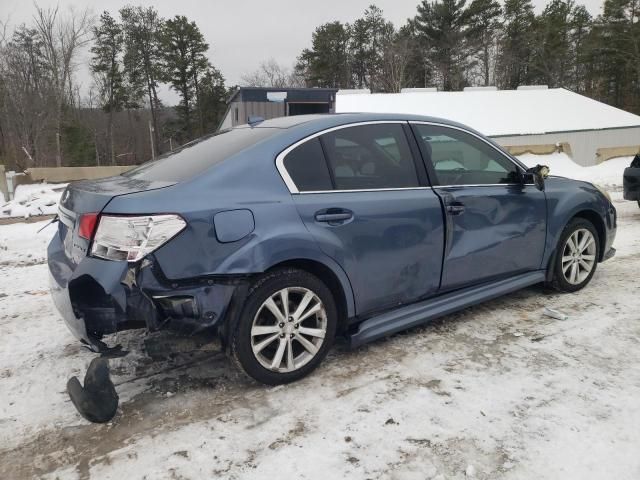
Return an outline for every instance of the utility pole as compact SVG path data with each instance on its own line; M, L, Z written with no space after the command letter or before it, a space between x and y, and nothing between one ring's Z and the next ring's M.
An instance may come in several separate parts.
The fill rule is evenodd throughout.
M149 124L150 142L151 148L152 160L155 159L155 154L154 135L154 128L151 121L149 119L148 126Z

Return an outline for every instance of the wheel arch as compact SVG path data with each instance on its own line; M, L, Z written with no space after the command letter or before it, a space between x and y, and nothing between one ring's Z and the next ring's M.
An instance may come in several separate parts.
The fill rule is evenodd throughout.
M348 325L348 319L355 316L355 308L352 290L344 272L339 272L343 275L338 274L330 267L320 261L306 258L297 258L282 261L269 267L266 272L282 268L296 268L307 272L319 278L330 290L335 298L338 315L338 333L345 331Z
M557 242L558 242L564 230L573 219L580 218L586 220L593 224L596 230L600 247L600 251L598 253L598 262L602 261L604 254L604 246L606 243L606 230L604 222L601 216L597 211L590 209L582 209L573 213L573 215L569 217L558 232L553 252L549 259L547 266L546 279L548 283L552 280L555 261L557 256L558 248Z
M602 261L604 254L604 247L606 244L606 230L604 221L599 213L593 210L585 209L574 214L565 225L565 228L574 218L581 218L590 222L595 228L598 235L598 239L600 250L598 253L598 262Z

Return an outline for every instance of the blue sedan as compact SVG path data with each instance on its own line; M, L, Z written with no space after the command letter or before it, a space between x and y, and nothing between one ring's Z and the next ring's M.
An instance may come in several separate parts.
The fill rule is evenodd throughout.
M97 352L106 348L105 335L130 328L169 329L189 335L214 332L247 375L268 385L296 381L318 366L338 335L346 337L354 347L469 306L541 282L566 293L586 287L600 263L615 254L616 211L606 193L591 183L546 175L545 167L529 169L483 135L465 126L438 118L385 114L342 114L288 117L255 122L206 137L117 177L71 184L60 199L58 230L47 250L54 302L74 335Z

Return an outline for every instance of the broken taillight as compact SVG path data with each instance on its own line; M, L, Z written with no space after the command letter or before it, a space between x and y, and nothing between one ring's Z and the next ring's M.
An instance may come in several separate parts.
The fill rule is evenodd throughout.
M131 262L136 262L163 245L183 230L187 224L179 215L171 214L131 216L102 215L94 237L91 252L93 256L109 260L125 260Z

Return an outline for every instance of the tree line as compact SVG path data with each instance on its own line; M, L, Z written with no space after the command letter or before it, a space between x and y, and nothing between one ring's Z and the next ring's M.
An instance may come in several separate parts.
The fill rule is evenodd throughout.
M208 59L209 46L197 24L183 16L163 19L153 7L127 6L116 12L105 11L95 18L86 10L35 7L32 21L10 30L8 24L0 22L0 163L19 170L36 166L136 164L216 129L224 113L229 92L222 74ZM310 47L303 49L291 69L269 59L241 78L242 86L367 88L374 92L397 92L406 87L437 87L441 90L460 90L467 86L493 86L510 90L529 83L563 87L633 112L640 113L640 0L605 0L602 13L595 17L573 0L551 0L538 15L529 0L421 0L414 16L401 26L394 26L374 4L350 24L336 21L319 25L311 35ZM90 88L79 85L77 71L88 51L92 80ZM173 108L162 104L159 91L168 88L176 92L180 100Z
M32 23L20 25L9 34L6 23L0 27L0 162L21 170L32 166L107 165L139 163L215 129L226 107L225 101L228 94L221 72L210 63L207 56L209 46L196 23L181 15L164 20L153 7L125 6L114 15L106 10L96 19L86 10L61 11L57 8L43 8L36 5ZM82 91L77 81L77 68L84 49L88 49L92 82L88 92ZM180 101L175 107L165 107L159 97L159 90L163 85L178 93Z
M640 2L636 0L605 0L602 14L594 18L584 7L571 0L551 0L540 14L535 14L531 0L505 0L503 4L495 0L423 0L417 7L416 15L398 28L384 18L383 11L373 5L365 11L363 17L351 23L331 22L318 26L311 36L311 47L302 51L289 78L292 84L323 87L350 88L367 88L374 92L397 92L406 87L436 87L441 90L461 90L467 86L495 86L501 89L514 89L521 85L544 84L550 87L563 87L633 112L640 113Z

